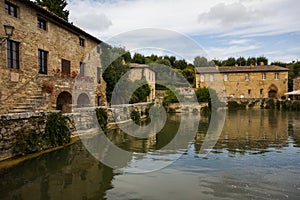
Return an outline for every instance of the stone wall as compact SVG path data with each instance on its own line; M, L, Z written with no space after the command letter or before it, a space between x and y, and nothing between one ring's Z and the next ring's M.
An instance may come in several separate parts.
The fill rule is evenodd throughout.
M32 130L43 133L45 130L48 115L51 114L48 112L29 112L25 113L8 114L0 115L0 160L10 157L14 156L13 151L14 146L16 142L16 134L21 131L24 134L28 133ZM141 115L145 117L146 109L150 107L152 103L139 103L137 104L130 104L113 106L112 108L102 107L106 109L108 113L108 128L117 128L118 124L122 124L131 123L130 113L134 110L138 111ZM72 137L77 136L78 132L76 131L83 131L88 129L95 128L95 124L93 124L97 122L94 106L90 108L84 108L79 112L69 113L65 114L73 123L68 124L69 128L72 132Z
M6 65L7 56L6 49L6 41L0 47L0 83L1 87L0 96L0 113L5 113L30 96L35 95L37 90L41 88L36 79L43 79L44 82L53 81L50 77L54 76L69 79L80 72L80 62L86 63L83 78L91 77L96 86L94 91L95 97L91 100L97 102L98 96L103 100L102 104L106 106L105 87L105 81L101 78L100 84L98 84L97 69L102 68L100 60L101 49L97 48L100 41L82 31L78 31L78 28L69 28L74 25L69 24L67 28L60 20L54 19L48 15L46 10L42 12L34 7L27 3L17 0L10 0L10 2L18 7L18 16L16 17L6 14L4 7L4 0L0 0L0 30L0 36L5 35L3 27L4 24L9 24L15 27L13 36L9 39L19 43L19 58L20 64L19 69L9 69ZM38 49L48 51L47 66L47 74L39 74L38 69ZM68 91L73 88L65 86L67 85L60 82L55 82L53 95L50 99L54 105L58 94L66 90ZM62 59L70 61L70 69L71 73L69 77L62 76L60 72L62 71ZM46 31L37 27L38 16L46 21ZM79 45L79 38L84 39L84 46ZM54 109L50 105L49 110Z
M31 130L36 130L42 133L45 129L47 117L49 113L45 112L40 112L38 113L27 113L13 114L1 115L0 118L0 160L4 158L9 157L13 155L13 148L15 144L16 140L16 134L21 131L25 133L30 131Z

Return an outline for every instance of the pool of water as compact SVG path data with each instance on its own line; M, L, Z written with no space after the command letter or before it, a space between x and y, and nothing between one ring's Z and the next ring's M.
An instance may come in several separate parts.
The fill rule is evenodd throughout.
M224 126L212 149L203 149L204 142L209 135L209 118L201 117L197 131L192 140L182 143L179 149L165 150L160 150L174 139L180 124L180 119L185 116L178 114L168 116L168 120L161 132L146 139L132 137L119 130L110 131L106 133L107 138L117 146L132 153L130 158L117 167L109 167L103 164L90 154L83 143L78 142L70 146L23 162L15 166L0 169L0 199L122 199L147 199L151 200L160 199L300 199L300 115L296 112L288 112L261 110L227 112ZM151 164L157 162L165 162L174 158L177 158L161 169L153 170L147 173L130 173L130 169L141 163ZM159 156L154 152L160 151Z

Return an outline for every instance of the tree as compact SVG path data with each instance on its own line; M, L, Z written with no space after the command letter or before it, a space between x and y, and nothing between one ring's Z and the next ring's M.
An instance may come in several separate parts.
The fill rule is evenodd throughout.
M67 0L36 0L35 2L39 5L43 7L47 7L49 10L49 11L53 12L53 13L67 21L68 21L69 13L69 11L65 9L68 4L66 1Z
M247 61L247 65L252 65L250 64L255 65L256 65L256 58L254 57L248 57Z
M184 60L176 60L174 63L173 67L177 69L181 69L182 70L186 68L187 66L187 62Z
M262 56L256 58L257 65L260 65L261 61L262 62L266 65L268 65L268 59L266 57Z
M135 53L132 59L132 62L135 63L141 64L145 64L145 59L144 55L137 53Z
M197 67L207 67L208 66L208 62L207 58L198 56L197 55L194 59L194 66Z
M236 63L240 66L245 66L246 64L246 59L243 57L239 57L236 61Z
M226 60L222 61L222 66L234 66L236 63L236 59L234 57L230 57Z

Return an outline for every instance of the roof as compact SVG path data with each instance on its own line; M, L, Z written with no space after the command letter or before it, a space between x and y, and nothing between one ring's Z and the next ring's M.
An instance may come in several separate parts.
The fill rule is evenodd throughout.
M74 32L78 34L83 35L95 41L99 44L100 43L102 43L102 41L86 32L78 27L72 24L48 10L47 10L33 2L29 0L17 0L20 2L38 11L41 16L45 17L53 22L53 23L66 29L69 31Z
M283 67L272 65L261 65L257 66L237 66L239 67L234 66L230 66L214 67L199 67L195 68L197 74L198 73L231 73L250 72L272 72L277 71L275 72L282 71L288 71L288 69Z
M146 64L130 63L129 66L131 68L148 68L150 67Z

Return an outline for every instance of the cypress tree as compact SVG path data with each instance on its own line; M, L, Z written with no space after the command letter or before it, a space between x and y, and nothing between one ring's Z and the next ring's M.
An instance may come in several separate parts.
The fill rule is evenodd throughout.
M58 16L68 21L69 12L70 11L65 9L65 8L68 4L66 0L36 0L35 2L39 5L43 7L46 7L52 12Z

